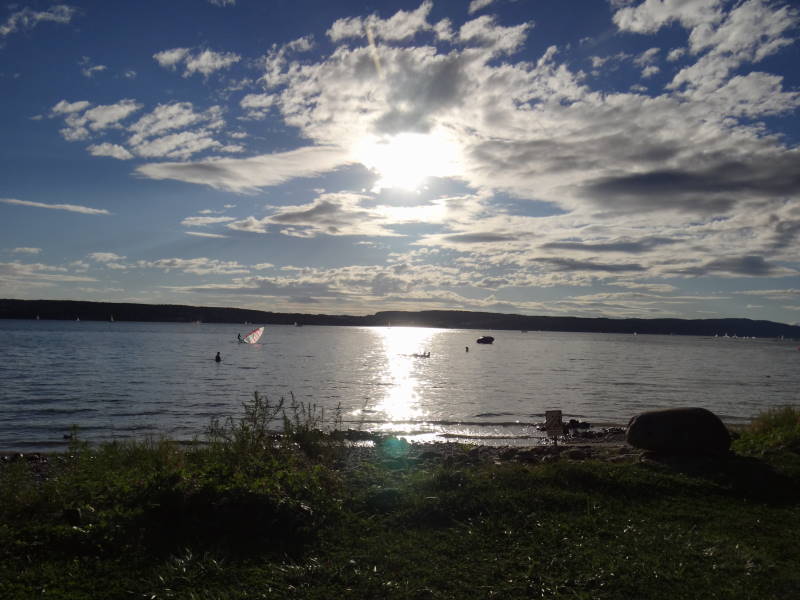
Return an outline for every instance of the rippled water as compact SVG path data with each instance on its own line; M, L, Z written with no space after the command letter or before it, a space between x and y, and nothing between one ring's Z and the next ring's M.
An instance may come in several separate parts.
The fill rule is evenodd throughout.
M245 325L132 323L0 320L0 450L49 448L60 445L73 424L79 425L82 438L94 441L155 435L184 440L202 436L212 418L241 414L241 404L257 390L274 401L293 392L296 401L313 402L331 418L338 404L345 426L367 430L397 431L427 440L453 436L489 443L512 443L542 435L535 427L547 409L562 409L565 419L575 418L597 424L623 423L642 410L675 406L704 406L731 423L746 421L768 407L800 403L800 356L796 342L776 340L602 334L386 328L268 326L259 345L237 344L236 334L248 332ZM475 345L476 338L487 333L497 338L493 345ZM218 350L224 359L219 365L212 360ZM429 350L430 359L412 356Z

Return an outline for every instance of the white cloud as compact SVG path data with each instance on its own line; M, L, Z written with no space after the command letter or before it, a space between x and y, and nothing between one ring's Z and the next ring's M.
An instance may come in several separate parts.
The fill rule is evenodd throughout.
M110 215L111 213L104 209L96 209L79 205L67 204L50 204L32 201L19 200L8 198L0 198L0 202L7 204L57 210L87 214L97 214Z
M668 54L666 59L670 62L674 62L678 60L686 54L686 48L675 48L670 50Z
M96 262L104 263L113 262L118 262L125 259L127 257L118 255L116 253L106 252L95 252L89 254L87 257Z
M200 227L229 222L236 220L232 217L196 217L187 217L181 221L181 225L188 227Z
M186 231L185 233L192 236L199 237L219 239L220 238L228 238L229 236L221 234L217 234L202 232Z
M471 1L468 7L468 12L470 15L481 10L494 2L494 0L471 0Z
M80 112L91 106L91 103L87 101L78 101L71 103L61 99L51 110L51 114L68 114L76 112Z
M503 53L513 53L524 43L527 36L527 30L533 25L528 23L515 26L505 27L498 25L492 16L485 15L464 23L459 30L459 40L465 43L481 45L487 47L496 52Z
M364 38L371 34L376 39L381 39L385 41L399 41L411 38L420 32L429 30L433 27L428 23L427 18L433 6L431 0L424 0L416 10L412 11L400 10L386 20L374 15L364 18L357 17L345 18L337 20L326 33L332 42L337 42L350 38Z
M664 26L676 21L689 30L689 50L696 55L703 54L697 63L684 68L676 75L669 87L674 90L686 86L687 94L698 93L705 99L724 83L731 72L745 62L756 63L794 42L788 33L800 23L800 13L790 6L764 0L746 0L735 5L727 12L722 0L646 0L643 4L618 10L613 19L620 29L640 33L654 33ZM670 52L668 60L677 60L683 53L680 48Z
M155 53L152 57L164 68L174 69L183 62L184 69L183 77L189 77L197 73L201 74L206 77L217 71L227 68L241 60L241 56L237 54L228 52L217 52L207 49L199 51L193 54L190 48L175 48Z
M247 118L256 119L261 119L266 117L270 109L275 103L276 99L274 95L270 94L258 94L252 93L244 96L240 102L240 106L247 111Z
M165 50L154 54L153 57L159 65L165 68L175 69L178 64L185 59L191 49L187 48L172 48L174 49Z
M4 37L20 30L30 30L40 23L44 22L69 23L78 10L76 8L65 5L56 5L45 11L36 11L26 7L14 13L8 18L4 24L0 25L0 36Z
M646 67L642 71L642 78L648 78L656 74L660 71L659 66L651 65Z
M196 55L187 57L185 61L185 68L184 77L188 77L196 73L200 73L206 77L216 71L227 68L239 61L241 57L235 53L217 52L209 50L204 50Z
M101 105L89 108L81 102L69 103L61 101L52 108L52 114L66 114L65 122L67 126L60 132L66 140L72 141L88 139L93 132L97 132L112 127L119 127L120 122L135 112L141 109L142 105L131 99L124 99L114 104L108 105Z
M716 54L731 54L743 60L758 62L782 48L792 43L792 39L784 35L798 25L798 11L786 5L781 6L775 3L764 0L748 0L737 5L722 20L718 19L694 28L690 35L690 47L692 52L696 54L704 50L710 50Z
M151 261L137 261L136 266L140 268L153 268L162 270L166 272L177 271L199 275L220 275L245 274L249 272L247 268L234 261L223 261L202 257L192 259L172 258L168 258Z
M58 283L92 282L97 280L91 277L69 274L66 268L37 263L0 262L0 284L6 288L24 290L31 286L41 287Z
M352 158L341 148L323 146L303 148L287 152L239 159L218 159L188 163L155 163L141 166L136 170L139 174L154 179L174 179L211 186L215 188L241 192L254 191L259 188L278 184L296 178L313 176L328 172L352 162Z
M16 254L40 254L42 250L41 248L31 247L18 247L11 250L11 253Z
M220 7L235 6L236 4L236 0L208 0L209 3L216 6Z
M661 48L653 47L644 52L640 55L634 59L634 63L638 65L643 66L651 64L659 53Z
M107 67L104 65L92 65L89 57L84 56L79 62L81 68L81 72L84 77L91 78L97 73L107 70Z
M680 22L683 26L689 28L702 25L708 25L718 21L722 18L721 4L723 0L647 0L634 7L624 7L615 12L613 19L620 29L640 33L654 33L664 26L676 21Z
M110 143L100 143L102 144L91 145L87 148L91 155L96 156L102 156L115 158L121 160L133 159L133 155L123 147L119 145Z
M160 104L151 112L143 116L136 122L127 128L132 134L128 142L135 147L144 143L147 138L158 136L177 129L181 129L200 124L207 128L216 129L223 126L222 111L219 106L214 106L203 112L195 112L192 102L174 102L167 104Z
M195 154L213 148L221 148L221 144L215 140L209 131L203 129L196 131L187 131L170 134L141 142L135 148L137 155L147 158L171 158L186 159Z
M109 252L94 252L86 256L95 263L99 263L102 267L113 270L122 271L129 269L129 265L122 262L126 257Z

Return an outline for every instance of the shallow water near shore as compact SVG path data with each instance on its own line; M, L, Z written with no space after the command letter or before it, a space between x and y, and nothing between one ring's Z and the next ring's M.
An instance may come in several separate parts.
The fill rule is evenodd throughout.
M537 443L545 435L537 429L547 409L562 409L565 420L576 419L598 426L623 423L642 410L692 405L706 407L731 424L742 424L766 409L800 402L800 356L796 341L723 337L706 337L465 330L393 327L384 328L267 326L260 344L239 344L236 338L254 325L0 320L0 450L48 450L63 446L72 426L78 424L81 438L89 441L157 437L185 440L201 437L212 419L241 414L241 405L257 391L276 403L282 397L316 405L316 413L330 422L338 413L342 427L399 434L418 441L446 440L508 445ZM483 334L496 337L493 345L479 345L474 341ZM221 352L222 362L214 362L215 352Z

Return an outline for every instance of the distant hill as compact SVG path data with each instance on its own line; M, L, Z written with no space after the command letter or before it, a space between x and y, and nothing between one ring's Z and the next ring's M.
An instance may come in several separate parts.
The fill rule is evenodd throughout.
M13 319L36 319L80 320L117 321L230 323L328 325L385 326L413 326L494 330L547 331L694 335L703 336L726 335L744 337L766 337L800 339L800 327L768 321L756 321L748 319L709 319L695 320L673 319L623 319L531 316L483 312L436 310L411 312L401 311L387 311L365 316L283 313L234 308L76 301L0 299L0 318Z

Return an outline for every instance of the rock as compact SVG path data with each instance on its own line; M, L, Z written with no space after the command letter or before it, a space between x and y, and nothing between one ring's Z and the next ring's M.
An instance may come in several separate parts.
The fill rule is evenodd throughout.
M726 454L730 447L731 439L728 431L720 419L714 413L702 408L675 408L645 412L635 416L630 420L626 433L626 441L634 447L659 453L670 454Z
M589 454L586 449L578 448L570 448L562 453L562 456L568 459L573 460L584 460L589 458Z

